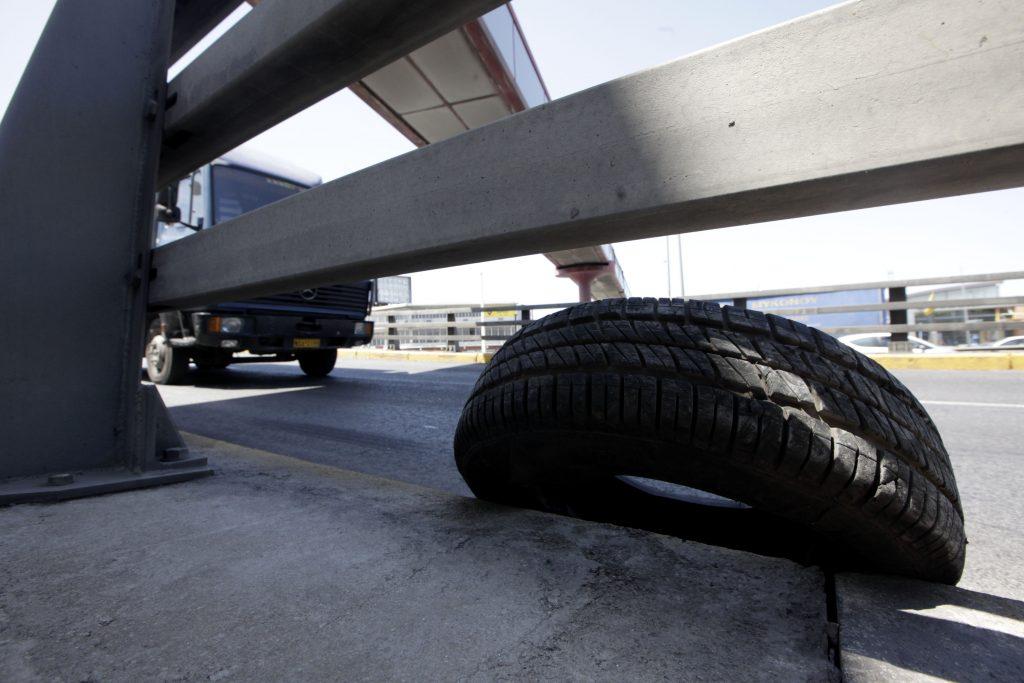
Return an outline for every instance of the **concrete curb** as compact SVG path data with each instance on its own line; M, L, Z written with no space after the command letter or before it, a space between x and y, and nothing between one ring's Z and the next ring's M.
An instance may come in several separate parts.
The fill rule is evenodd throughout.
M964 353L940 354L884 354L873 356L882 366L890 370L918 369L923 370L1024 370L1024 354L1007 352L980 352L976 353L962 352Z
M435 351L413 351L366 349L339 349L339 359L408 361L448 362L474 364L488 362L494 354L490 352L457 352Z

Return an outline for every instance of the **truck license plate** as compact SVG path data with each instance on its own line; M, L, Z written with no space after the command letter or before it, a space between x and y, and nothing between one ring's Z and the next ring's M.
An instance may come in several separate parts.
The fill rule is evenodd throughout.
M320 339L310 338L295 338L293 341L293 348L319 348L320 344Z

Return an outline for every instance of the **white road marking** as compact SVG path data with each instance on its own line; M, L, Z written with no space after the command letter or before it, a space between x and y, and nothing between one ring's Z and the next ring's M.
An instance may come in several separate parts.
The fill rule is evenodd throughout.
M165 404L169 408L231 400L241 398L246 398L303 391L314 389L322 389L323 385L316 384L290 387L252 388L199 387L184 385L159 385L158 389Z
M1011 408L1024 409L1024 404L1000 403L972 402L952 401L930 400L922 400L921 403L927 405L942 405L957 406L974 407L997 408Z

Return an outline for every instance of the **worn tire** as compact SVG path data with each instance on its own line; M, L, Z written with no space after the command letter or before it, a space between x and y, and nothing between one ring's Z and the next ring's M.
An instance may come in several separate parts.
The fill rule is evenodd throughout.
M337 357L337 349L318 349L320 350L301 351L296 353L297 358L301 369L307 376L317 378L326 376L332 371L336 363Z
M524 327L497 352L479 379L463 411L455 437L455 459L466 482L477 496L497 502L575 514L574 506L592 489L591 504L609 494L608 482L623 474L677 483L731 498L803 526L850 550L874 569L954 584L962 573L966 546L962 510L949 459L933 421L907 388L877 363L820 331L781 317L706 302L660 299L615 299L574 306Z

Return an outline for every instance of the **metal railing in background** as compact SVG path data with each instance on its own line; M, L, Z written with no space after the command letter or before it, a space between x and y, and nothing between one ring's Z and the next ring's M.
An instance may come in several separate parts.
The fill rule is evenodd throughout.
M855 283L811 287L699 295L692 298L719 302L789 317L824 316L849 313L877 313L890 316L886 323L855 325L813 325L835 336L863 333L890 334L892 344L906 343L908 334L993 332L1005 334L1024 334L1024 296L990 296L937 299L908 299L907 288L940 285L974 285L1024 279L1024 270L998 273ZM376 322L376 331L372 344L380 348L403 349L480 349L490 342L503 343L521 327L550 313L576 304L575 302L527 305L500 304L485 306L461 305L445 306L423 305L401 305L376 309L371 317ZM864 290L879 290L881 300L875 303L828 305L783 305L772 308L760 308L757 303L789 297ZM933 315L909 317L908 312L951 311L961 314L962 320L936 322Z
M1004 272L854 283L803 288L704 295L697 298L719 301L798 319L835 336L872 333L889 334L889 349L896 351L911 351L909 335L915 333L929 341L945 345L979 346L984 342L996 341L997 334L1024 330L1024 296L998 296L997 291L1001 282L1024 279L1024 271ZM830 305L788 305L786 298L856 291L878 291L879 301L870 303ZM855 323L820 320L818 325L809 317L878 312L878 322ZM981 292L981 296L967 297L969 291ZM909 288L925 288L923 292L908 292Z

